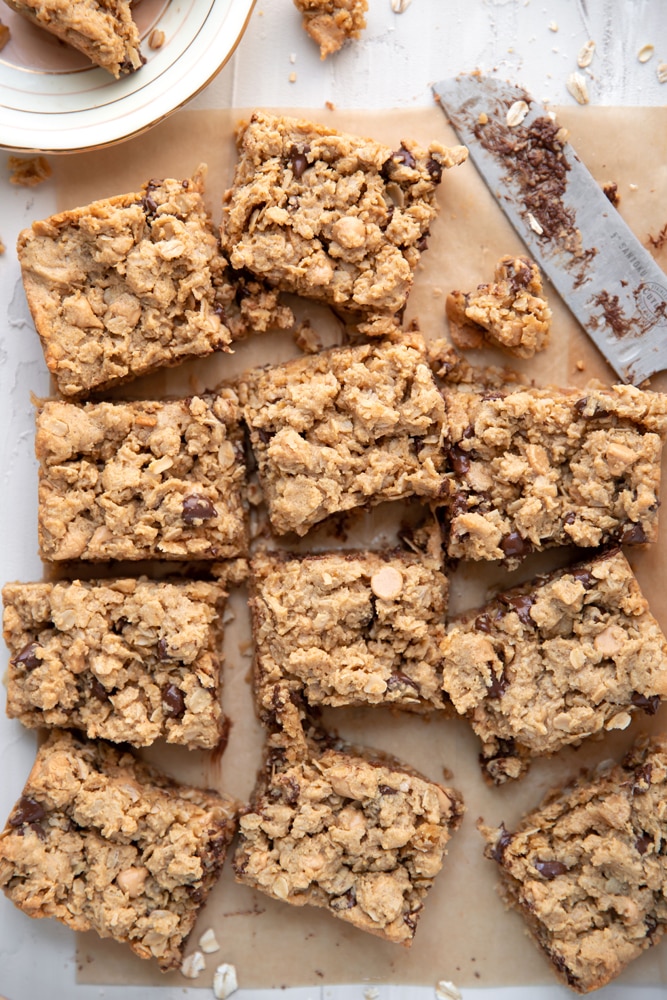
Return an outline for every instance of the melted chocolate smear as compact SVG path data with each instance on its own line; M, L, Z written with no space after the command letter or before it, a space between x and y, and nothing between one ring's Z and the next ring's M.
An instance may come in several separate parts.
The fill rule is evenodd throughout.
M16 666L23 666L26 671L32 671L41 665L42 660L36 656L36 650L40 648L38 643L32 642L24 647L11 661Z
M647 541L647 537L641 524L632 524L625 527L621 535L620 541L624 544L632 545L645 543Z
M595 578L587 568L583 567L579 567L571 570L570 575L584 586L585 589L590 589L594 586L596 582Z
M205 520L213 518L217 516L217 510L209 499L196 494L192 494L185 497L183 501L183 508L182 519L187 523L191 523L197 520Z
M514 837L505 827L504 823L501 823L499 835L491 851L491 858L498 863L502 863L503 857L506 849Z
M611 329L616 337L621 338L636 330L636 325L632 320L628 319L620 305L619 297L603 290L593 300L594 304L602 310L602 314L606 323Z
M535 868L546 880L551 880L567 872L568 868L565 864L557 860L543 861L539 859L533 863Z

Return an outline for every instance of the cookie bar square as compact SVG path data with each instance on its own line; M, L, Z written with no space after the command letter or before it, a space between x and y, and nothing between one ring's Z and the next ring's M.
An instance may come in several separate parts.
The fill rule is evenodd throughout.
M485 777L497 784L522 776L533 757L553 754L562 747L608 730L625 729L638 709L653 715L667 695L667 642L642 593L625 555L618 549L508 591L484 607L450 620L442 650L443 685L456 710L467 717L482 742L481 761Z
M443 863L447 842L460 823L464 808L458 792L427 780L398 761L354 748L326 747L311 746L309 754L269 753L250 805L240 820L240 842L233 861L238 881L295 905L313 905L327 908L333 915L375 935L409 947L427 894Z
M58 0L6 0L9 6L35 24L78 50L94 63L118 78L139 69L145 62L140 51L140 37L131 13L132 5L130 0L80 0L75 4L63 3Z
M221 231L222 243L234 268L246 269L279 289L322 301L337 309L356 315L362 332L377 335L393 332L400 319L428 233L437 211L436 191L444 170L464 161L468 153L463 146L450 149L434 142L425 151L415 142L405 140L397 151L367 138L345 134L310 122L256 112L238 134L239 160L232 188L227 194Z
M232 279L203 199L206 168L202 165L191 180L151 180L138 192L113 197L36 222L19 235L18 252L27 300L44 350L46 363L62 395L77 398L161 368L228 348L230 342L252 329L261 332L271 325L288 325L292 313L278 306L276 294L244 276Z
M503 256L496 266L493 283L478 286L475 291L467 293L454 291L447 297L446 308L452 339L461 349L482 347L485 341L518 357L529 358L547 347L550 333L551 311L545 298L539 269L533 261L525 257Z
M12 583L3 587L4 637L11 655L7 680L7 715L32 728L43 727L76 728L87 736L144 747L159 738L191 748L212 749L220 744L225 725L220 706L220 649L223 634L220 620L226 595L221 586L203 581L166 582L143 579L112 579L92 582Z
M228 559L245 553L247 545L244 500L245 467L237 397L231 390L176 400L86 404L48 401L39 406L37 417L36 454L40 462L38 522L41 553L45 560L176 559Z
M304 29L319 46L322 59L339 50L346 41L359 38L361 32L366 26L366 13L368 9L368 0L294 0L295 6L303 14L302 21Z
M275 553L256 555L251 564L251 606L255 644L255 697L260 718L269 718L274 710L274 692L284 686L311 706L391 705L412 709L443 709L441 646L444 639L448 581L438 566L428 562L423 555L397 551L381 553L349 551L294 558Z
M361 506L414 496L435 497L441 494L444 453L441 441L444 404L425 359L423 341L417 336L395 343L382 342L327 351L316 356L300 358L273 368L253 370L242 377L238 389L258 466L259 477L275 532L293 531L301 535L329 515Z
M539 807L524 817L514 831L479 823L487 844L485 855L498 863L502 898L522 915L533 938L550 960L557 974L575 991L582 994L600 988L619 974L627 964L660 939L667 923L667 904L664 893L667 865L663 847L667 834L664 803L667 792L667 739L663 736L651 743L639 741L621 765L602 765L598 771L550 792Z
M521 387L487 392L445 390L449 472L448 508L445 514L448 556L455 558L502 560L515 567L528 552L558 545L596 547L613 540L632 545L656 540L661 454L667 426L667 395L620 384L609 388L566 389Z
M32 771L0 837L0 886L16 906L32 917L54 917L76 931L94 930L102 937L111 937L126 944L142 958L155 958L163 970L179 967L187 938L199 910L218 877L235 830L239 804L226 795L182 785L110 744L85 740L55 729L39 750Z

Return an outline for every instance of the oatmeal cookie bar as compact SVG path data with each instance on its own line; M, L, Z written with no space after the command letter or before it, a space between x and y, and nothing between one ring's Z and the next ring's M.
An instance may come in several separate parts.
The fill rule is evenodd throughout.
M667 695L667 641L653 616L624 555L618 549L508 591L484 607L451 620L442 649L443 686L457 711L467 717L482 742L481 761L485 777L497 784L522 776L534 756L550 755L566 745L579 743L583 738L609 730L626 728L637 709L653 715Z
M628 963L661 938L667 921L664 887L667 877L665 801L667 793L667 738L663 736L651 743L641 739L620 766L603 765L594 773L549 793L541 805L522 819L515 831L479 824L487 843L485 855L499 864L500 892L506 903L521 912L533 937L552 962L556 972L575 992L584 993L600 988L619 974Z
M567 389L514 387L490 392L469 391L464 387L445 390L449 474L449 493L445 521L448 555L453 558L504 560L513 567L530 551L569 543L584 547L596 547L611 540L634 545L656 540L661 454L667 426L667 396L625 385L606 388Z
M366 26L365 15L368 9L368 0L294 0L295 6L303 14L302 23L306 32L319 45L322 60L339 50L346 41L359 38L361 32Z
M441 669L441 644L444 639L448 581L440 569L421 554L396 552L338 552L295 558L275 553L258 554L251 563L251 606L255 644L255 696L260 719L273 713L275 688L285 686L309 706L393 705L406 709L444 709Z
M245 467L237 397L230 389L177 400L87 404L46 401L37 412L36 454L40 462L38 522L41 553L45 560L174 559L228 559L245 554L247 546L244 500Z
M456 791L431 782L398 761L355 748L321 745L309 741L307 754L274 748L269 753L251 802L240 821L240 843L233 860L238 881L295 905L313 905L327 908L334 915L366 931L409 947L428 891L442 866L448 841L460 823L463 812L462 799Z
M482 347L484 340L519 357L528 358L547 347L550 331L551 311L544 296L540 272L536 264L526 257L503 256L495 267L494 283L478 286L476 291L467 293L455 291L448 296L446 306L452 338L461 349Z
M15 905L32 917L54 917L76 931L94 930L101 936L127 943L141 958L155 957L163 970L179 967L186 941L199 911L219 874L235 829L239 804L226 795L182 785L109 744L89 741L55 729L39 750L32 771L0 837L0 886Z
M231 276L203 201L206 168L202 165L191 180L151 180L139 191L100 201L36 222L18 236L18 252L27 300L43 347L47 365L62 395L77 398L163 367L228 348L230 342L252 329L261 332L271 325L288 326L292 313L277 305L276 292L261 288L257 281Z
M364 505L414 496L437 497L441 491L444 454L441 442L444 404L425 359L423 340L416 336L398 343L381 343L331 350L316 356L301 358L276 367L251 371L240 379L239 392L273 528L279 533L293 531L303 536L309 528L329 515Z
M140 39L137 28L132 18L130 0L75 0L71 3L64 0L4 0L10 7L34 23L80 51L94 63L108 71L116 78L135 71L145 63L140 51Z
M396 331L436 209L436 191L444 170L461 162L468 156L464 147L448 148L433 142L426 151L411 141L404 141L397 151L371 140L337 132L318 124L256 112L239 134L239 160L233 186L227 194L221 232L223 245L234 268L245 268L277 288L322 301L339 310L352 314L365 334L386 334Z
M11 654L7 682L7 714L29 727L75 728L90 736L144 747L163 737L168 742L209 749L220 745L224 721L220 705L220 647L222 639L220 620L226 595L219 585L202 581L166 582L143 579L110 579L105 581L9 584L3 588L4 637Z

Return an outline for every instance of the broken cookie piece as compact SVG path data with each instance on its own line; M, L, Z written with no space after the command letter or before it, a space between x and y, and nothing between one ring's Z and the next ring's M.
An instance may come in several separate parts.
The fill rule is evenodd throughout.
M499 891L506 904L519 911L536 943L541 947L559 978L579 994L602 988L644 951L660 940L667 925L667 905L663 891L667 875L665 800L667 793L667 737L661 736L652 741L641 739L620 765L602 764L596 771L549 792L539 807L525 816L513 830L479 823L486 842L485 856L497 863L500 875Z
M99 935L125 943L141 958L155 958L163 971L180 967L185 945L198 913L218 877L235 830L239 804L227 795L180 784L108 743L89 741L55 729L40 748L33 769L0 837L0 885L9 899L30 917L54 917L75 931L95 930Z
M47 159L41 156L27 158L11 156L7 159L10 172L9 180L11 184L19 186L32 187L42 183L51 177L52 169Z
M240 842L233 861L238 881L294 905L313 905L326 908L332 915L389 941L410 946L427 893L442 865L448 841L461 822L464 807L458 791L435 784L395 759L358 748L329 744L325 738L319 745L309 740L306 752L274 748L269 752L250 805L240 821Z
M466 293L455 291L448 296L446 306L452 338L458 348L467 349L481 347L485 341L521 358L529 358L546 347L548 343L551 317L551 311L544 297L540 273L537 264L525 257L503 256L496 266L493 283L479 286L474 292Z
M467 150L461 146L450 148L434 142L426 149L407 139L396 150L366 138L343 133L306 121L258 112L241 128L238 138L239 159L232 188L226 193L221 232L223 248L235 269L245 269L277 289L316 299L347 315L365 335L395 334L413 282L413 276L437 211L436 192L445 170L466 160Z
M583 739L628 726L635 712L655 713L667 696L667 642L642 593L628 562L618 548L587 562L554 573L500 594L490 604L450 620L442 647L442 684L455 709L467 718L482 742L480 760L485 778L496 785L523 776L534 757L551 755L566 745L579 745Z
M11 8L32 22L80 51L95 64L105 69L116 78L135 71L143 65L144 61L140 51L140 37L131 13L132 7L131 0L79 0L75 3L64 3L59 0L4 0Z
M366 26L365 16L368 9L368 0L294 0L295 6L303 14L302 21L304 29L319 46L322 59L340 50L344 43L350 40L359 38L361 32Z

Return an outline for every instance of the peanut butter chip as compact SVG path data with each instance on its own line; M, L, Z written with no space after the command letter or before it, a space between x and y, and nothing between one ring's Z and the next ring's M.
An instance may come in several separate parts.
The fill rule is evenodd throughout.
M148 872L147 868L141 867L131 867L119 872L116 881L119 887L132 899L143 892L144 886Z
M391 600L397 598L401 592L403 587L403 578L401 572L395 568L390 566L385 566L373 575L370 582L371 588L376 597L385 600Z

